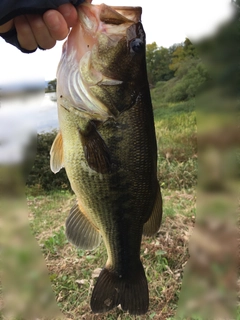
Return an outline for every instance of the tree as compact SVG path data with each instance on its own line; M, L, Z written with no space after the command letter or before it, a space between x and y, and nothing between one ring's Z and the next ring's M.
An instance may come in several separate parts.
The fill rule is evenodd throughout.
M169 69L169 65L171 61L171 56L168 49L163 47L158 48L156 42L151 43L153 44L149 44L147 45L146 54L146 58L148 74L148 78L149 82L151 85L155 85L158 81L166 81L170 79L173 75L173 72Z
M168 49L168 57L169 69L172 73L172 77L165 84L159 83L158 87L161 94L161 102L178 102L188 100L194 98L199 89L209 80L209 75L207 70L204 64L198 55L196 48L187 37L184 42L179 44L175 44ZM156 68L155 74L159 70L163 70L158 66L159 69ZM165 50L159 50L159 52L165 53Z
M153 44L147 44L146 49L146 60L147 66L148 80L150 84L154 85L156 82L156 71L155 73L157 62L157 54L158 48L156 42L151 43Z
M197 58L198 56L196 50L196 48L187 37L184 42L176 47L176 48L172 53L172 60L170 66L169 65L170 70L175 71L179 68L182 62L186 59L193 58Z
M183 49L183 45L179 45L181 46L178 46L172 54L171 64L169 66L170 70L174 71L175 72L179 67L181 63L185 58L184 50Z
M169 49L162 47L158 50L157 60L156 79L158 81L166 81L173 77L174 73L170 70L169 66L171 62L171 56L169 50Z
M47 91L50 92L56 92L56 82L57 82L55 78L54 80L52 80L48 82L48 86Z

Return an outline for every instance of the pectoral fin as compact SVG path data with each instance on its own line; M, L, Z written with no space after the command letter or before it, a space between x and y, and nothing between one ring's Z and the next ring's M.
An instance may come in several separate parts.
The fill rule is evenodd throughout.
M57 173L58 172L64 167L63 160L63 142L61 133L59 132L56 137L51 148L50 153L50 167L53 173Z
M82 249L91 250L98 246L100 244L101 240L101 236L97 229L96 229L90 221L80 210L78 204L76 204L72 208L68 217L66 221L66 234L69 241L78 247Z
M143 235L146 236L152 236L155 234L156 234L160 227L162 218L162 198L161 194L160 187L159 188L156 197L156 198L153 210L151 215L147 222L144 224L143 229Z
M85 129L86 130L79 129L79 133L80 137L83 147L86 160L90 168L94 170L99 173L110 173L112 170L112 163L109 149L101 136L98 132L94 123L90 121Z

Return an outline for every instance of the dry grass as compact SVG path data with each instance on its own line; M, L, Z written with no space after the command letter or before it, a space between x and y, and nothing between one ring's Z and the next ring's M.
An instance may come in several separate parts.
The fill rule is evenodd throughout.
M165 214L161 228L156 237L152 238L144 238L142 242L141 256L149 284L150 304L148 313L144 316L134 317L124 313L118 308L104 315L92 315L89 304L92 290L100 270L106 262L106 252L103 244L93 251L84 251L77 249L66 241L63 225L74 200L73 196L68 193L57 193L41 197L28 197L29 213L32 229L43 252L49 272L52 285L59 306L64 315L69 319L170 319L175 315L182 280L183 270L188 258L188 239L195 220L195 196L193 191L171 191L164 190L163 194Z

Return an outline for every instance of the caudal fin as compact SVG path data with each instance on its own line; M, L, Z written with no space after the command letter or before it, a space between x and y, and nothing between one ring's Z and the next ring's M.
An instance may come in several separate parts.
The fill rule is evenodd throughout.
M112 309L120 304L123 311L128 312L133 315L139 315L144 314L148 311L149 301L148 285L142 264L140 262L138 270L134 270L134 274L129 277L121 277L115 273L106 268L103 269L100 274L96 284L93 291L91 299L91 308L94 313L101 313L106 312Z

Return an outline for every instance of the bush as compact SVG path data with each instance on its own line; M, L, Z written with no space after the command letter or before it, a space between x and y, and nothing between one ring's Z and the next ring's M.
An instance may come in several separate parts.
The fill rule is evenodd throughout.
M26 182L27 186L32 187L34 186L35 189L43 190L47 191L56 189L67 190L71 190L70 184L69 182L64 168L56 174L53 173L50 168L50 150L53 142L57 134L56 130L51 132L43 134L38 134L37 139L37 149L35 161L31 171L28 177Z
M171 130L165 130L160 133L158 127L160 123L158 120L157 125L157 138L158 136L158 131L161 137L158 140L159 147L158 154L158 176L160 184L163 188L175 189L190 188L196 186L197 180L197 160L194 156L196 152L196 136L189 131L178 132ZM40 134L37 138L37 152L34 164L27 180L27 187L31 188L32 194L36 195L53 190L72 190L64 168L55 175L50 168L50 150L55 137L57 133L55 131L50 133ZM189 120L190 124L186 123L185 125L191 129L194 116L190 113L185 113L183 111L193 107L189 104L176 105L176 108L171 107L165 110L169 124L164 123L171 129L171 126L179 130L181 122L182 130L186 119ZM168 153L170 155L168 159L165 158ZM173 117L174 113L178 117ZM172 118L168 116L172 114Z
M186 101L195 97L198 92L202 86L206 83L209 78L208 73L206 68L200 59L195 58L193 59L189 59L182 61L179 67L175 73L175 77L165 82L158 82L155 87L152 91L152 99L154 108L165 102L177 102Z

